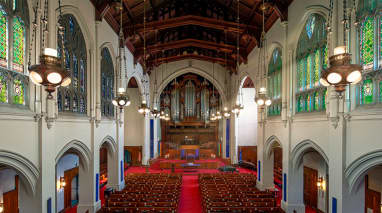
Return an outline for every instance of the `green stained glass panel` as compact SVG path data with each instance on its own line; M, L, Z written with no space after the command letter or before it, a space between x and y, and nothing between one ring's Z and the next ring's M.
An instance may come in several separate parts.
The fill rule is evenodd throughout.
M362 61L363 65L367 66L369 69L371 64L372 65L374 58L374 20L370 17L368 17L365 21L363 25L362 31L361 46L361 51Z
M315 92L314 95L314 109L313 110L315 111L319 110L319 96L317 92Z
M19 80L14 80L13 88L14 90L13 100L14 104L18 104L23 105L25 104L24 99L24 84Z
M306 87L307 89L312 88L311 82L312 72L312 58L310 54L307 58L306 74Z
M325 88L325 91L322 96L322 109L325 110L326 108L326 99L327 91Z
M319 85L320 73L320 52L318 49L315 53L314 62L314 76L313 83L314 81L314 86L318 86Z
M8 38L7 23L6 14L4 10L0 7L0 66L5 67L7 67L7 55L8 41L7 43Z
M0 75L0 103L8 103L8 90L7 83L4 77L5 76Z
M25 35L24 28L24 24L20 18L16 16L13 20L13 66L14 70L19 72L23 72L24 62L24 33Z
M362 88L362 104L369 104L373 103L373 95L374 91L373 87L373 83L371 79L367 79L365 80L364 80Z
M379 84L379 99L381 100L379 100L382 104L382 81L380 81Z
M326 44L323 50L323 69L326 69L328 65L328 48Z

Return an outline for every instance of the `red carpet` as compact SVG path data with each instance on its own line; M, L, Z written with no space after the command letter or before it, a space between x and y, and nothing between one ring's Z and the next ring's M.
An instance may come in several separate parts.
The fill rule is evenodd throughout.
M316 213L318 212L310 207L306 206L305 208L305 210L306 208L305 213Z
M179 213L202 213L201 199L201 195L199 189L198 176L191 175L184 175L183 177L182 186L179 205Z
M64 212L67 213L77 213L77 205L71 208Z

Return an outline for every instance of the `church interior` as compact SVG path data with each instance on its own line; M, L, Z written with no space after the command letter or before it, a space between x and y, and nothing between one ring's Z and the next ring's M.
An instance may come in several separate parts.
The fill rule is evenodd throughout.
M382 140L378 136L382 126L382 0L0 0L0 171L0 213L106 213L131 212L176 213L382 213Z

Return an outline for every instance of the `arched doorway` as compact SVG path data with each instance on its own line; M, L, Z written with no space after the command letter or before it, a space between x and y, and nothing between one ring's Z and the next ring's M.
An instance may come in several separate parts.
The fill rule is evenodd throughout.
M89 171L91 153L89 149L86 145L79 141L74 140L65 145L58 154L56 158L56 170L55 181L56 185L55 189L56 195L56 212L78 212L85 212L91 209L84 203L94 202L93 193L90 189L93 188L94 180L94 173ZM98 197L96 197L96 201L98 201Z
M101 201L101 206L104 206L105 200L104 193L106 189L119 185L118 172L119 164L118 166L117 151L117 145L113 139L108 136L103 141L99 149L99 197Z
M128 83L128 87L127 92L131 100L131 104L129 107L125 107L124 112L124 122L125 126L124 133L125 137L124 146L125 172L128 168L128 166L138 166L142 165L143 161L143 156L142 149L144 148L145 136L145 118L142 114L138 113L138 109L142 102L142 98L139 86L138 80L133 76Z
M295 191L295 199L304 204L306 213L324 212L328 212L329 201L328 199L329 173L328 158L320 147L312 141L306 140L297 145L293 150L291 156L292 156L293 172L289 172L289 176L293 179L294 184L289 187L289 190ZM292 202L290 198L288 202Z
M239 115L235 117L235 133L236 137L235 144L235 150L238 150L238 161L248 161L256 165L257 161L257 140L256 142L257 134L257 105L254 100L255 98L255 89L254 84L251 78L248 76L243 78L241 82L236 101L237 104L241 104L244 108L241 110Z

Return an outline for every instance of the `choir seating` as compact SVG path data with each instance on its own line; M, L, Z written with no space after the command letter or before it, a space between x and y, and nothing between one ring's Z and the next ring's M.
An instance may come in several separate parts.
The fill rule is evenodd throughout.
M235 174L220 173L216 174L199 174L199 184L202 197L202 205L205 213L226 212L224 213L235 212L273 213L277 213L281 212L280 208L276 206L276 200L274 192L266 191L259 191L256 187L256 177L252 174Z
M160 212L173 213L177 212L182 180L182 174L128 174L125 178L126 188L121 191L116 191L110 195L103 210L104 213L131 212L154 212L158 213Z

